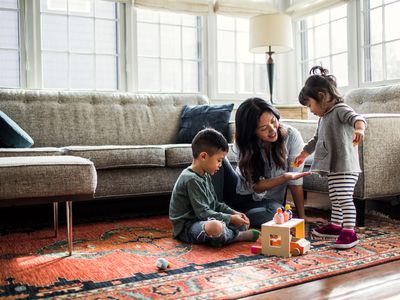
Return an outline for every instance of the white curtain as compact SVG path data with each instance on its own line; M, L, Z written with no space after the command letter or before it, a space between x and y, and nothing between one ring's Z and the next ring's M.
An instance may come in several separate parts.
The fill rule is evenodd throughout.
M133 4L134 0L106 0L104 1L109 1L119 3L126 3Z
M208 14L211 10L219 14L223 14L233 16L249 17L260 14L276 13L278 10L274 3L275 0L107 0L122 3L129 3L137 7L149 8L159 10L166 10L178 12L186 12L200 15L203 14Z
M216 0L214 6L214 12L220 14L243 17L250 17L255 15L273 13L278 12L278 9L273 5L273 1L263 0Z
M292 4L287 8L286 13L290 14L293 19L297 19L302 18L309 15L317 13L320 11L339 5L346 3L349 0L292 0Z
M249 17L261 14L277 13L279 10L275 4L274 6L275 0L107 0L110 1L125 3L129 3L137 7L142 7L146 8L167 10L179 12L184 12L203 15L213 11L218 14L228 15L232 16Z
M202 14L208 14L209 10L212 9L212 2L209 0L133 0L135 6L140 7L154 9L159 9L172 11L179 12L183 12L201 15Z

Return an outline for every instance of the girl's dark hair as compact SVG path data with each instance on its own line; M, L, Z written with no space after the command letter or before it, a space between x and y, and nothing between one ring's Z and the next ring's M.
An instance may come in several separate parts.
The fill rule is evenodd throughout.
M260 120L261 115L266 112L271 112L279 121L280 117L279 111L274 107L261 98L250 98L246 100L238 107L235 118L235 124L236 128L235 137L235 142L240 152L239 155L239 168L243 176L249 184L256 183L259 181L261 176L264 176L264 163L261 154L260 148L258 143L259 139L256 134L256 130ZM270 151L272 155L272 158L276 165L284 169L286 168L286 152L284 144L284 138L287 134L285 129L280 126L278 129L278 140L270 145ZM266 153L267 158L269 158L269 153Z
M300 92L298 98L299 102L303 105L307 105L307 97L313 98L315 100L320 103L321 99L319 95L320 92L327 93L331 96L331 101L338 103L343 102L343 98L340 94L337 88L336 78L334 75L330 75L328 70L320 66L315 66L311 68L309 73L310 75L306 81L304 86Z

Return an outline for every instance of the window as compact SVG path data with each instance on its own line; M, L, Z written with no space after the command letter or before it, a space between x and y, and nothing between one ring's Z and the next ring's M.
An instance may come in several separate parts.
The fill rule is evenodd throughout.
M367 1L362 1L362 16L364 32L362 50L364 71L363 69L363 83L387 81L400 79L400 29L399 31L400 22L399 18L400 14L400 1L388 0L373 0Z
M230 17L221 15L217 15L217 61L218 77L217 94L225 96L236 96L240 94L261 94L265 95L266 89L266 74L265 55L256 55L248 51L249 43L249 36L248 32L249 28L249 19Z
M184 92L196 93L201 91L201 85L203 62L203 53L201 40L203 27L202 24L202 17L192 15L153 11L142 9L137 9L137 40L138 62L138 91L143 92Z
M118 61L119 57L118 36L118 12L116 4L108 1L78 0L41 0L41 33L42 87L54 89L93 90L118 90Z
M321 65L329 70L331 74L334 74L337 79L338 86L344 87L349 85L348 70L348 57L347 30L348 26L347 11L347 4L345 4L334 8L328 9L308 17L297 22L297 34L300 40L300 67L303 83L308 76L310 68L315 65Z
M20 53L19 30L19 10L18 1L14 0L0 0L0 73L0 87L15 88L20 86Z

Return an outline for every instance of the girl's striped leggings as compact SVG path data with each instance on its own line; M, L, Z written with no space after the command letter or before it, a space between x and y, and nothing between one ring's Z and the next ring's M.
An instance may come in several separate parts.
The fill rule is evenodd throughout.
M328 175L329 196L331 201L332 207L331 222L334 224L345 227L354 227L356 222L356 211L355 206L353 200L353 195L354 189L358 179L359 173L332 173Z

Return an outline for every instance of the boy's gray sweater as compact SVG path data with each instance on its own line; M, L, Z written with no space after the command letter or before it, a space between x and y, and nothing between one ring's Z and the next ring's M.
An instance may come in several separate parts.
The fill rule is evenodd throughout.
M310 171L318 173L324 177L329 173L357 173L361 172L358 155L358 147L353 145L354 126L356 121L360 120L366 122L365 119L346 104L342 103L338 103L331 108L324 116L319 119L318 127L315 136L305 145L304 150L310 154L315 151L314 158Z

